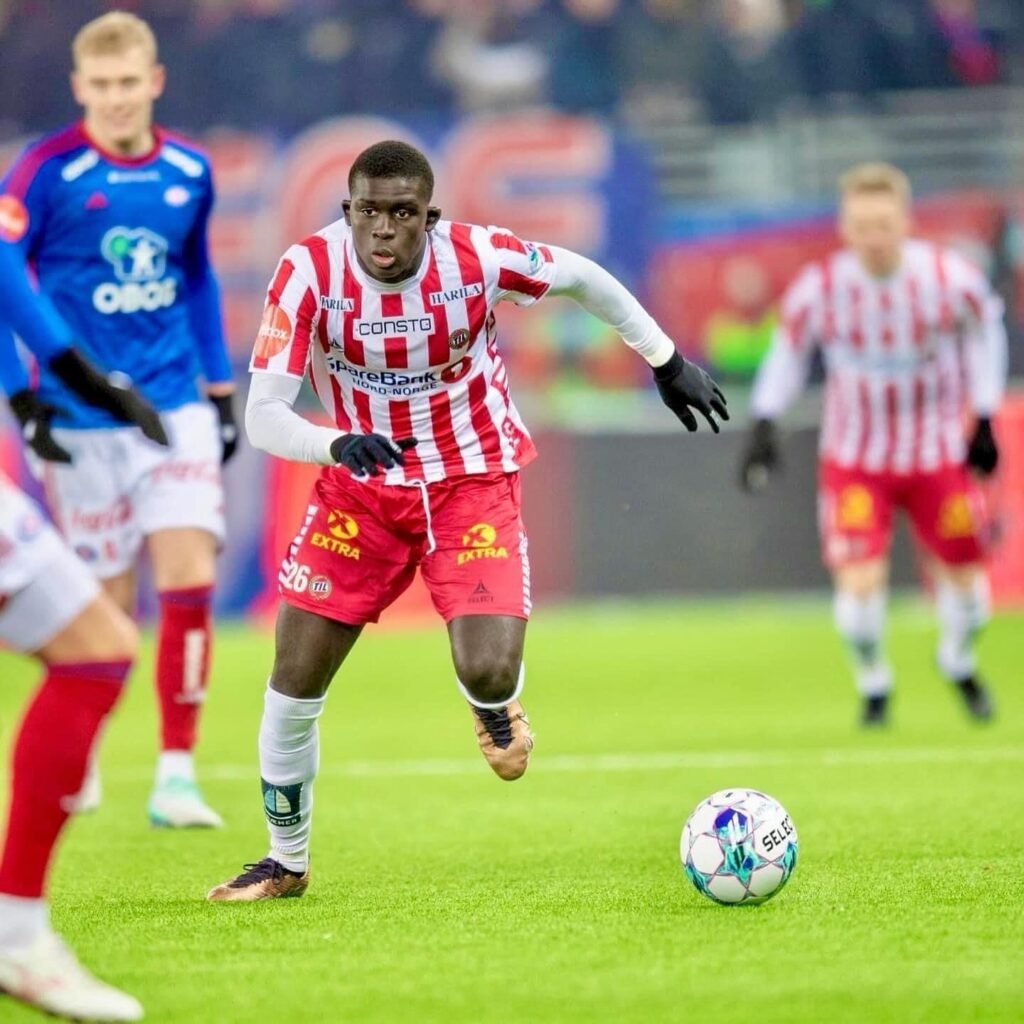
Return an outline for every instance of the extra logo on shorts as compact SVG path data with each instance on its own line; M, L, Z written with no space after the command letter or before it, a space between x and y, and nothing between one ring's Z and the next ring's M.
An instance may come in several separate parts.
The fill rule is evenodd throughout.
M456 564L460 566L472 561L485 558L508 558L508 552L506 547L497 545L497 530L489 523L478 523L468 528L462 539L462 543L464 550L458 553L456 559Z
M967 495L961 493L948 496L943 502L938 513L936 528L939 537L945 540L963 539L973 537L976 532L976 523L971 504Z
M360 549L349 542L359 535L359 528L354 518L346 513L332 508L327 514L327 534L315 530L310 537L310 542L313 547L330 551L334 554L355 560L360 558ZM329 589L324 598L330 593Z
M859 484L851 484L843 489L839 494L836 511L836 524L839 529L849 530L868 529L873 526L875 516L873 496L869 489Z
M328 515L327 522L328 529L331 535L340 540L350 540L358 535L359 529L355 519L346 513L332 508Z

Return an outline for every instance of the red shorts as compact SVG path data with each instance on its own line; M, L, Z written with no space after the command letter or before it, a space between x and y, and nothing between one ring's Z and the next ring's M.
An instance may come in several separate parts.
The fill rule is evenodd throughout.
M528 618L531 607L526 535L520 513L520 484L518 473L495 473L460 477L426 484L425 488L356 481L342 470L327 470L314 486L304 523L292 543L279 575L279 591L285 603L352 626L372 622L411 585L418 565L435 607L446 623L457 616L491 614Z
M985 512L983 494L966 467L951 465L936 471L905 474L867 472L857 468L844 468L826 461L819 466L819 520L824 562L831 568L852 562L874 559L888 554L891 539L894 509L902 509L909 517L916 540L943 563L955 565L980 561L984 555Z

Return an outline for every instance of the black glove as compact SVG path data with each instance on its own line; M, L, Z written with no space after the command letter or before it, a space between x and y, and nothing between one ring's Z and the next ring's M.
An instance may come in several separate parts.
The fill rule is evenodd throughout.
M23 389L9 396L9 404L21 427L22 435L26 443L42 459L46 461L71 464L72 455L53 438L50 428L50 420L57 411L53 406L40 402L35 392L29 389Z
M219 432L222 445L221 464L225 464L233 457L237 450L239 441L239 432L233 409L233 396L229 394L208 396L210 400L215 407L219 418Z
M364 435L346 434L338 437L329 445L332 458L358 476L365 474L378 477L381 468L388 470L397 465L404 466L403 452L413 447L418 443L416 438L406 438L393 442L379 434L370 434Z
M769 419L759 419L754 422L741 458L739 480L741 488L748 492L760 491L767 484L769 477L780 465L780 461L774 424Z
M729 420L725 396L711 377L701 368L683 358L678 352L674 352L668 362L654 369L654 376L661 399L675 414L687 429L692 432L697 430L697 422L691 407L700 411L715 433L719 433L720 427L712 416L713 411L723 420Z
M145 398L134 389L126 375L116 372L106 377L74 348L70 348L49 362L49 366L57 377L71 390L89 404L106 411L117 420L137 425L146 437L164 447L170 444L157 413Z
M993 474L999 462L999 453L997 444L992 430L991 421L988 417L978 417L973 435L969 440L966 460L968 466L975 470L980 476L987 477Z

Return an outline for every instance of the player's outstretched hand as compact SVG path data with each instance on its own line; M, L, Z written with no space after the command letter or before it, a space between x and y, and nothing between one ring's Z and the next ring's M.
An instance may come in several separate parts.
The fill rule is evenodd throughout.
M106 377L73 347L64 351L50 361L50 368L63 383L86 402L107 412L117 420L138 426L146 437L162 446L169 446L169 441L156 410L132 385L129 376L115 371Z
M690 432L697 431L697 421L693 410L699 411L716 434L721 430L714 417L715 413L722 421L729 420L726 398L714 380L701 368L683 358L678 352L674 352L668 362L653 369L656 385L662 400Z
M774 424L770 419L759 419L754 422L741 458L739 480L741 488L749 493L762 490L767 484L772 473L778 469L780 462Z
M58 411L53 406L40 402L35 392L29 389L23 389L9 396L9 404L21 427L22 434L29 447L44 461L71 464L72 455L53 438L50 423L52 416Z
M979 476L986 477L992 475L997 467L999 459L999 453L997 444L991 425L991 420L987 417L979 417L968 445L967 458L967 463Z
M233 409L233 394L224 395L210 395L209 399L216 409L219 421L219 433L222 446L221 465L225 464L233 457L237 450L239 441L239 432Z
M382 435L372 433L364 435L347 434L339 436L330 444L330 453L335 462L344 466L357 476L367 475L378 476L381 469L388 470L396 465L404 466L403 452L413 447L418 443L416 438L405 438L393 442Z

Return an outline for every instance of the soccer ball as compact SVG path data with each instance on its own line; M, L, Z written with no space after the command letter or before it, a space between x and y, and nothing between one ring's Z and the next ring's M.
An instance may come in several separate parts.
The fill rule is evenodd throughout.
M762 792L750 789L726 789L713 794L698 804L683 826L680 842L680 855L686 875L701 893L716 902L729 905L754 905L767 901L786 884L796 864L798 845L797 833L788 813L776 800Z

